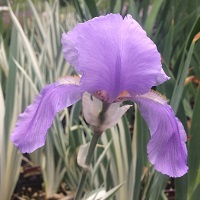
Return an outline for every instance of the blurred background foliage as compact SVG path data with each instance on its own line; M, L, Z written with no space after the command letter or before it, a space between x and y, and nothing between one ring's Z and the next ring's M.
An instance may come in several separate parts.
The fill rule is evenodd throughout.
M130 14L139 22L146 31L148 35L156 44L160 53L164 70L171 78L168 82L155 88L169 99L171 105L183 124L188 135L187 145L188 149L188 158L189 172L184 176L175 180L155 171L147 159L146 146L149 139L149 132L136 107L130 109L117 125L103 134L95 153L89 178L86 185L84 199L148 200L172 199L183 200L198 200L200 196L200 96L200 44L199 40L200 24L200 0L78 0L59 1L13 0L8 2L1 0L0 5L0 150L0 192L2 200L19 199L20 189L23 177L30 177L32 173L36 174L41 172L41 180L45 198L63 198L73 199L79 180L81 169L78 165L76 159L80 145L87 143L91 138L91 130L82 117L81 108L81 101L58 114L51 128L50 128L45 147L40 149L29 155L23 155L14 147L9 138L18 116L33 100L36 94L47 84L54 82L60 77L75 73L72 67L64 61L60 39L62 33L71 30L77 23L85 21L97 16L109 13L119 13L123 16ZM61 190L63 195L57 195ZM27 179L31 186L31 180Z

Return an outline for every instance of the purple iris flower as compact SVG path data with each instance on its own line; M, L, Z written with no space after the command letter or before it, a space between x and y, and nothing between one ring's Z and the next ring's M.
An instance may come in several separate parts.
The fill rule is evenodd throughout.
M131 100L137 104L141 113L149 128L151 137L147 147L149 161L154 165L156 170L173 177L179 177L185 174L188 170L187 163L186 134L180 121L176 118L172 108L168 105L167 100L157 93L151 91L151 87L162 83L169 79L162 69L161 61L161 57L155 45L151 39L147 37L146 33L136 21L128 14L124 19L118 14L109 14L109 15L97 17L84 23L79 24L71 31L62 35L62 41L64 57L76 70L80 77L67 77L45 87L37 97L33 103L25 109L24 113L20 115L16 126L11 136L11 140L21 151L30 153L44 145L47 132L52 123L56 113L80 100L85 92L90 93L102 101L110 104L113 103L127 100Z

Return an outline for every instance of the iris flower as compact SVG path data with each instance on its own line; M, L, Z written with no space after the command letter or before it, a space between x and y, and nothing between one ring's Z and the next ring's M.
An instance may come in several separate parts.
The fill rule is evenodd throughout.
M151 87L161 84L170 78L162 70L161 57L156 46L137 22L128 14L124 19L118 14L107 14L109 15L97 17L84 23L80 23L71 31L62 35L63 54L65 58L75 69L80 76L68 77L64 78L46 86L36 98L32 104L27 107L23 113L19 115L19 118L11 137L12 142L18 147L21 152L32 152L45 144L46 134L52 123L56 113L80 100L85 92L87 92L104 102L108 104L130 100L136 103L140 111L150 130L151 138L147 147L149 161L153 164L156 170L173 177L179 177L185 174L188 170L187 163L186 134L182 124L176 116L165 98L157 93L152 91Z

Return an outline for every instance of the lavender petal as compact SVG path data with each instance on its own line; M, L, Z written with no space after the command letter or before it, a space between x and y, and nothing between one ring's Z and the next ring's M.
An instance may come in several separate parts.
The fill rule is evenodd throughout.
M156 93L152 92L146 93L146 94L134 97L133 99L138 106L140 111L148 126L150 131L151 137L147 147L149 161L154 165L156 170L164 174L166 174L172 177L178 177L182 176L187 172L188 168L186 163L187 161L187 151L185 143L187 139L185 131L180 121L176 118L172 109L167 103L167 100L162 97Z
M30 153L44 145L46 137L47 131L50 127L56 114L56 113L78 101L82 97L82 92L81 87L72 82L76 82L73 77L64 79L59 82L54 83L46 86L41 92L35 99L33 103L27 107L23 113L19 115L18 121L14 130L11 135L11 139L13 143L17 146L22 153L26 152Z
M152 86L156 84L157 78L161 70L161 57L157 50L156 46L151 39L147 37L146 33L138 23L129 15L123 19L121 15L117 14L109 14L109 15L97 17L84 23L79 24L70 32L62 35L63 52L66 60L76 68L76 69L82 76L80 84L84 86L89 93L92 93L99 90L104 90L108 92L110 96L110 103L123 91L127 91L133 94L143 94L149 91Z

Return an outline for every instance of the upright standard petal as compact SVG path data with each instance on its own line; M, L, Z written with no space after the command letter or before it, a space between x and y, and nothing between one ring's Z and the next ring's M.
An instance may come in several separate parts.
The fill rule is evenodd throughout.
M77 71L83 75L80 84L86 86L88 92L92 93L99 90L104 90L108 92L110 96L110 103L123 91L127 91L136 94L143 94L150 90L151 87L156 84L157 78L161 70L161 59L155 44L147 37L146 33L136 21L129 15L124 19L118 14L110 14L108 15L95 18L84 23L79 24L70 32L66 34L64 33L62 37L63 52L67 61L75 67Z
M18 121L14 130L11 135L11 139L14 144L18 147L21 152L26 153L24 152L30 153L44 145L47 131L50 127L57 112L58 112L66 107L71 105L78 101L82 97L82 92L81 88L77 83L77 77L70 77L61 80L57 82L46 86L36 98L32 104L26 108L24 112L19 115Z
M155 86L156 86L163 83L171 78L169 77L165 74L165 73L163 69L162 68L157 78Z
M172 177L178 177L182 176L187 172L188 168L186 163L187 161L187 151L185 142L187 140L185 131L180 121L176 118L172 109L167 103L167 100L162 98L161 96L156 93L152 92L147 93L133 98L134 102L136 102L142 115L146 122L150 130L151 138L148 144L147 149L148 153L148 157L151 163L154 164L156 170L168 175Z
M121 73L123 86L123 90L125 90L132 94L143 94L149 91L152 86L155 85L157 79L162 69L160 52L159 54L156 46L151 39L147 37L146 33L138 23L133 19L131 15L127 15L124 19L124 24L123 24L121 40L122 41L121 50L121 58L122 71Z

